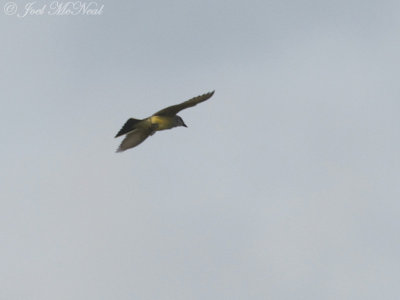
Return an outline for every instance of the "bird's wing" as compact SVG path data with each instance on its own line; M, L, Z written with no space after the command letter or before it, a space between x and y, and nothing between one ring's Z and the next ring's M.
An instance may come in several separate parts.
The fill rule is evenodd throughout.
M171 116L175 115L180 111L187 108L194 106L197 104L207 100L208 99L214 94L214 91L207 93L190 99L186 101L176 105L170 106L159 111L152 115L163 116Z
M135 129L136 124L143 120L131 118L126 121L126 122L120 130L116 135L115 138L125 134Z
M121 152L134 147L138 145L144 141L147 137L153 133L154 132L150 129L136 129L127 134L122 142L116 152Z

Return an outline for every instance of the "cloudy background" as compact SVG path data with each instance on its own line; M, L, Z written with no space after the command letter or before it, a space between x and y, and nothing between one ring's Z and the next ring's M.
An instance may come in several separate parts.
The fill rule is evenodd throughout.
M1 96L0 125L1 140L0 203L0 300L104 299L398 299L400 272L399 101L400 5L399 1L294 1L143 1L121 2L104 0L103 16L8 16L2 11L6 1L1 2L0 31L2 43L0 52ZM137 148L118 154L114 152L120 141L112 138L129 117L145 118L159 109L215 89L216 93L209 101L180 113L189 127L158 133ZM17 0L21 12L27 2ZM52 3L38 0L36 7Z

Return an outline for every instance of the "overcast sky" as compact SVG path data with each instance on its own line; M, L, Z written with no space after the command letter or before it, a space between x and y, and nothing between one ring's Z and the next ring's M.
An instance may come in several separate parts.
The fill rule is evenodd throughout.
M36 9L46 6L43 14L21 17L4 13L5 1L1 2L0 28L1 40L0 57L1 91L0 130L1 138L0 199L0 298L9 300L166 299L398 299L400 272L400 151L399 132L400 90L400 1L318 1L314 0L226 1L97 1L98 6L104 5L102 15L47 15L52 0L35 2ZM208 101L180 113L188 127L159 132L137 147L122 153L114 153L120 142L115 135L129 117L144 118L161 109L215 89L215 95ZM18 12L22 15L28 1L17 0Z

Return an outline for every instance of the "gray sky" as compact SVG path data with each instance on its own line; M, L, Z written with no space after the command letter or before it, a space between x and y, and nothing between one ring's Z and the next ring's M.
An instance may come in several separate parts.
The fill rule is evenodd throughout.
M2 140L0 182L0 298L9 300L102 299L398 299L400 272L399 103L400 3L396 1L178 1L131 2L97 1L105 6L101 16L28 16L21 18L1 12L0 29L2 44L0 52L1 92L0 131ZM188 127L157 133L138 147L120 154L114 153L120 141L112 138L129 117L143 118L160 109L214 89L216 93L209 101L180 113ZM37 1L37 6L50 5L51 1ZM26 2L17 0L21 13Z

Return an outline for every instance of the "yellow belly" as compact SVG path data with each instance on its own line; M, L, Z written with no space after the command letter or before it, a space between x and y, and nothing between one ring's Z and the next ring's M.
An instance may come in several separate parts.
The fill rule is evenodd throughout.
M153 116L149 119L151 120L151 124L157 125L156 129L157 131L162 130L169 129L172 127L173 121L172 123L173 118L169 117L162 116Z

